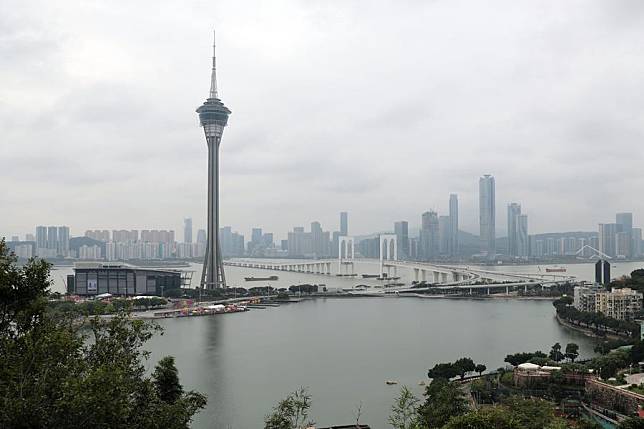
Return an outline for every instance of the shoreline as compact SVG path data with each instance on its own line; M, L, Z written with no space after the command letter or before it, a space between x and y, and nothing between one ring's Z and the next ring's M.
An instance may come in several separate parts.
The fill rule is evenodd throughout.
M413 294L392 294L368 294L370 293L361 294L357 294L313 295L314 298L391 298L409 298L430 299L479 300L477 301L492 300L501 300L534 301L554 301L560 297L528 296L506 295L497 294L495 295L457 295L443 294L437 295Z
M555 318L559 324L565 327L575 331L583 334L588 337L592 338L601 339L606 339L619 340L628 339L631 337L607 333L603 336L596 334L591 328L587 328L576 325L569 322L560 318L558 314L555 313Z

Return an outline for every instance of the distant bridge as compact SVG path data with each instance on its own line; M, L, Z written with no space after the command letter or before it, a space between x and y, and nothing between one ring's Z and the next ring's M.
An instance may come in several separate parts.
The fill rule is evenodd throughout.
M407 286L378 288L374 293L421 292L436 289L447 290L465 290L470 292L484 288L488 294L492 290L503 290L507 292L521 288L527 289L538 285L544 288L576 280L574 276L546 273L516 273L486 270L477 267L473 268L420 262L387 260L382 265L388 277L396 277L399 269L404 270L410 270L416 282L422 282L431 283L424 287L413 287ZM332 266L337 260L295 260L286 262L282 261L271 262L265 261L235 260L223 261L225 265L238 267L326 275L333 275ZM376 264L375 260L361 259L362 262ZM348 262L351 266L353 269L353 262Z

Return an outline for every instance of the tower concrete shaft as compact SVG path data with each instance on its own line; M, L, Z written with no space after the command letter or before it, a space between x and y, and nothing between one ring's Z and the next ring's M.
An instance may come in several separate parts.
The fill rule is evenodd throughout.
M224 128L227 124L228 117L231 112L221 101L218 97L216 81L216 65L214 53L209 97L197 110L202 128L203 127L208 149L208 218L207 243L200 287L209 289L222 288L226 286L219 234L219 148Z
M212 289L226 287L223 259L219 237L219 145L221 141L221 135L217 136L210 136L206 135L208 150L208 222L207 237L208 237L202 276L201 286L207 289Z

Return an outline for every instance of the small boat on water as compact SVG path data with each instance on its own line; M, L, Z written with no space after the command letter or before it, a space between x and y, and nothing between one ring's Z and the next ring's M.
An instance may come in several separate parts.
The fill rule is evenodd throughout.
M387 380L384 382L388 385L394 385L398 384L398 381L394 380Z
M378 274L362 274L362 278L377 278L381 276Z
M274 275L266 277L245 277L245 281L251 282L252 281L273 281L278 280L278 276Z
M556 266L549 268L547 266L546 271L547 273L551 273L566 272L567 270L565 267Z

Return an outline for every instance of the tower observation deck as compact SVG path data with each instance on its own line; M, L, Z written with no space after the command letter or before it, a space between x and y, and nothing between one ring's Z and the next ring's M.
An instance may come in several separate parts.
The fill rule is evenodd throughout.
M208 151L208 174L207 209L208 216L207 243L201 281L201 287L206 289L225 288L226 284L219 235L219 148L224 129L227 124L231 112L222 102L219 98L217 88L215 46L213 38L213 51L211 81L211 86L208 98L196 111L205 135Z

